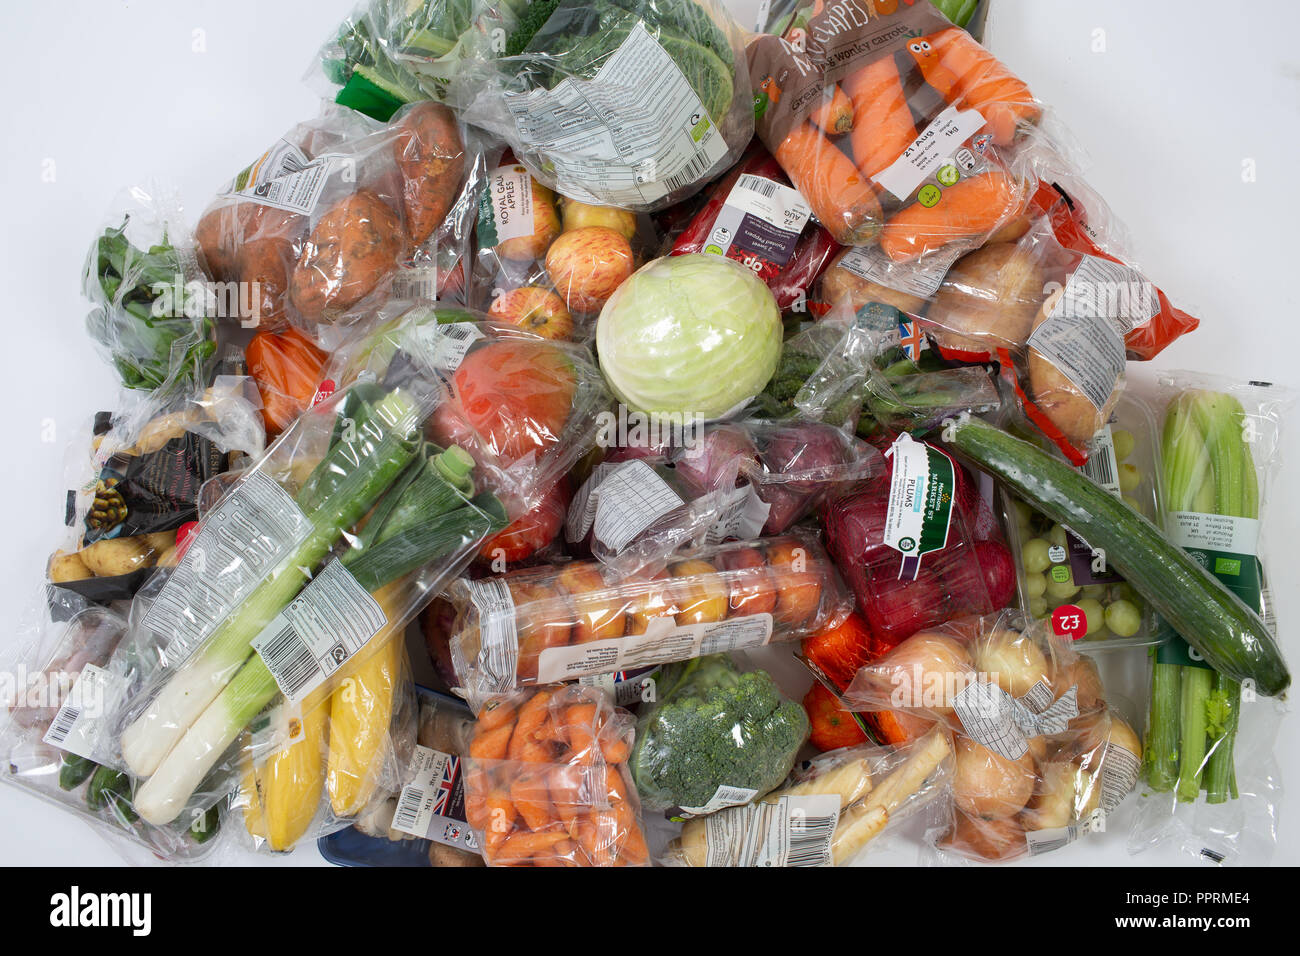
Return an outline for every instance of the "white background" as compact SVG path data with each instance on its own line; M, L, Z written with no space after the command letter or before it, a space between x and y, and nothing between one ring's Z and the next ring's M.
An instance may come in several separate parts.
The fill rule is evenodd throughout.
M353 0L65 0L9 5L3 88L5 214L0 239L5 341L0 396L13 445L4 472L3 516L12 537L0 554L0 599L6 640L36 598L45 560L63 515L65 446L94 411L113 406L116 378L85 337L78 277L85 255L117 190L158 176L179 189L192 223L215 189L298 120L314 115L318 101L301 79L319 45L351 7ZM1052 107L1089 151L1084 163L1091 182L1128 226L1137 263L1183 308L1204 319L1201 329L1131 376L1139 388L1160 368L1193 368L1299 386L1296 278L1297 163L1300 159L1300 67L1291 41L1300 33L1300 7L1289 0L1251 3L1247 10L1213 0L994 0L985 42ZM10 787L0 788L0 857L10 864L114 864L122 859L89 826ZM1293 661L1300 661L1300 599L1285 542L1300 540L1300 508L1285 490L1298 486L1300 429L1289 422L1284 465L1268 502L1265 560L1273 571L1282 639ZM1106 833L1034 862L1044 865L1188 863L1175 852L1126 855L1123 810ZM1277 862L1300 863L1299 784L1283 799ZM1294 783L1300 775L1300 746L1289 718L1277 750L1284 773ZM320 863L310 845L280 859L243 858L282 865ZM899 845L872 857L872 863L914 863L915 850ZM1144 667L1140 652L1107 662L1131 679ZM757 0L729 0L743 26L752 26Z

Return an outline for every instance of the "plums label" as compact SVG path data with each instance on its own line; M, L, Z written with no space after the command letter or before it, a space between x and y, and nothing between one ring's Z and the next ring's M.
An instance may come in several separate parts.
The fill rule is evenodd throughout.
M1056 608L1052 614L1052 623L1054 634L1074 640L1082 638L1087 632L1087 620L1086 615L1078 605L1068 604Z

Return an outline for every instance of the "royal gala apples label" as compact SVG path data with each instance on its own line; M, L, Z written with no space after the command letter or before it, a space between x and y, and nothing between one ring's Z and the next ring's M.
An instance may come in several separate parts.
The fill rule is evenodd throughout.
M533 235L534 227L532 180L526 168L518 163L496 168L490 175L486 187L480 195L477 230L480 244L484 246L495 246L504 241Z
M887 452L893 469L883 543L903 554L900 579L916 579L923 555L945 548L948 539L955 488L955 465L946 454L923 442L917 442L904 432Z

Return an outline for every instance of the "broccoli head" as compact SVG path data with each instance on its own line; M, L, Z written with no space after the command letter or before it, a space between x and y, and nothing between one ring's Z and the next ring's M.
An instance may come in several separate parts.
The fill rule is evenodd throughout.
M661 691L656 705L642 719L631 769L646 808L653 810L703 806L722 785L766 793L780 784L790 772L797 752L807 738L810 726L802 706L785 698L765 671L740 672L726 655L715 655L665 667L656 682Z

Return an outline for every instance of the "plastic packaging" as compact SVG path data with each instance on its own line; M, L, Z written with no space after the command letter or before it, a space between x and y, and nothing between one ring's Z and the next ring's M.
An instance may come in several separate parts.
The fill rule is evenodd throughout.
M337 107L327 108L321 116L295 127L222 189L197 224L195 236L210 275L219 282L236 283L251 308L242 321L248 325L273 327L288 320L329 351L339 345L345 328L387 298L443 298L464 287L465 255L483 169L473 142L449 108L428 102L406 107L385 124Z
M47 581L100 603L129 599L157 567L174 564L178 530L198 518L199 488L244 454L255 456L263 452L264 440L260 416L243 379L221 377L200 395L168 400L152 395L143 402L129 403L116 413L97 413L87 447L74 447L65 520L67 528L47 567Z
M1262 698L1248 681L1240 683L1216 672L1177 634L1151 650L1151 684L1146 730L1149 747L1143 775L1143 799L1129 839L1130 853L1168 843L1208 863L1267 863L1275 847L1280 784L1273 750L1284 705ZM1163 412L1163 481L1166 498L1165 528L1171 541L1182 546L1277 633L1267 571L1260 560L1260 534L1267 526L1263 510L1276 474L1282 422L1295 403L1295 393L1263 383L1235 383L1214 375L1173 371L1158 379Z
M952 242L972 249L1017 213L1024 200L1024 188L1011 168L1007 151L1042 112L1027 86L969 36L925 2L907 5L878 5L846 15L832 5L804 4L782 23L783 35L759 34L746 49L755 95L756 131L836 241L848 246L878 245L888 259L899 262L939 253Z
M465 114L466 120L507 140L517 157L544 185L575 200L651 212L686 198L730 166L750 142L754 117L742 33L721 3L710 0L624 0L599 5L563 0L559 3L533 4L522 12L518 28L506 34L504 54L489 62L478 76L462 71L460 87L474 94Z
M631 766L645 809L676 821L712 813L724 807L745 805L775 788L786 778L809 734L809 719L800 705L784 696L768 672L756 669L742 673L727 654L710 654L661 668L654 680L653 706L643 709L638 717L637 740Z
M1046 618L1061 605L1080 606L1086 617L1086 632L1077 639L1096 649L1151 645L1164 639L1157 616L1119 574L1109 567L1104 556L1063 526L1056 525L1009 492L1001 490L1009 542L1016 559L1018 587L1022 605L1032 618ZM1080 470L1156 523L1163 524L1159 487L1161 474L1160 437L1150 409L1142 400L1125 392L1118 401L1107 425L1092 439L1088 460Z
M459 570L488 535L506 524L506 511L497 498L475 486L473 451L459 446L438 447L422 440L422 425L447 394L447 384L435 370L421 373L409 364L392 368L384 383L356 383L301 416L253 467L243 472L202 520L177 568L158 586L142 590L132 607L132 644L150 648L156 662L144 687L124 705L118 718L125 762L144 781L136 801L143 817L162 823L176 818L200 780L237 782L240 732L283 693L289 707L299 707L304 723L323 724L314 713L335 688L345 664L361 667ZM278 749L287 738L273 727L263 741L254 733L253 756Z
M753 144L732 170L710 188L706 200L673 243L671 255L706 253L726 256L753 270L772 290L779 309L806 313L809 289L839 248L826 229L811 218L811 209L790 183L773 157L758 144Z
M559 567L529 568L486 579L458 581L450 592L458 613L450 646L456 674L472 705L520 686L615 672L737 648L797 639L838 621L849 612L849 600L823 549L811 535L795 535L720 544L677 555L667 569L618 578L596 562L575 561Z
M83 269L83 293L94 308L86 318L87 331L128 388L181 393L192 391L206 384L216 356L216 333L200 266L189 238L177 196L163 186L131 187L115 203L106 227L92 244Z
M937 728L915 742L895 749L867 745L840 749L806 762L792 774L786 784L749 806L724 809L706 818L687 821L678 840L668 846L666 861L669 865L698 866L852 866L874 839L946 793L952 773L952 751L947 734Z
M890 645L920 630L957 617L1001 610L1015 597L1016 577L1012 555L1002 540L997 523L967 472L939 447L914 440L906 432L891 446L888 471L830 503L824 514L828 548L873 632Z
M1105 829L1105 820L1134 787L1141 765L1142 743L1130 725L1109 706L1094 662L1053 636L1046 622L1029 625L1014 611L995 616L967 618L921 632L860 669L844 695L845 704L854 710L893 710L939 722L954 732L951 816L930 837L941 859L947 854L991 862L1054 850L1090 831Z
M280 331L262 330L255 334L245 347L245 355L262 403L262 413L268 436L275 437L309 406L317 392L327 355L299 330L291 328Z
M650 217L612 206L596 205L557 195L535 178L508 150L491 161L478 211L473 303L491 316L550 338L587 340L593 331L595 317L615 290L657 246Z
M648 866L649 856L641 826L637 796L627 765L633 742L633 717L612 705L603 690L575 685L530 688L490 700L481 707L466 752L466 814L489 866Z
M64 589L53 588L29 618L5 670L11 681L2 701L7 712L0 727L3 780L77 815L114 840L126 840L174 863L202 859L215 848L225 813L224 793L208 791L194 795L191 812L158 827L142 820L134 801L138 783L124 772L110 718L115 702L143 677L146 667L125 637L128 622L121 616Z

